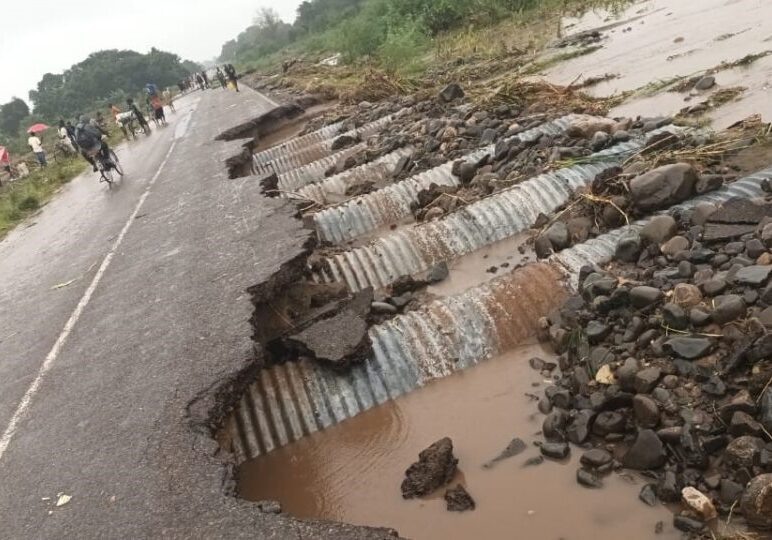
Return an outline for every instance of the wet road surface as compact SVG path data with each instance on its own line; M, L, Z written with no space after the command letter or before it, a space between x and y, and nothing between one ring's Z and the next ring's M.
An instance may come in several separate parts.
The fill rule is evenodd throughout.
M198 92L179 101L169 126L117 150L127 175L121 185L109 192L90 172L74 180L37 216L0 242L0 538L283 538L288 537L381 538L383 532L368 532L341 525L299 523L286 518L258 514L252 505L224 495L230 478L205 425L217 386L246 367L252 352L248 319L252 309L245 288L266 279L289 257L296 253L307 236L282 202L266 201L252 179L228 181L223 160L240 151L240 142L213 143L214 136L239 122L267 111L273 104L247 89L239 94L225 91ZM54 506L60 493L72 497L66 505Z

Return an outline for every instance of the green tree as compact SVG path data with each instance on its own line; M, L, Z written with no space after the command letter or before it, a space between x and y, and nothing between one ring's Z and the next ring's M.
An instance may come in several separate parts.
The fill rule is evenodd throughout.
M292 26L282 21L277 12L270 8L262 8L257 13L252 25L239 34L235 40L230 40L223 45L219 60L225 62L241 61L245 59L253 59L277 51L291 42L291 36Z
M54 121L62 117L70 117L105 105L110 101L122 96L135 94L148 83L154 83L161 87L174 85L178 81L199 68L197 64L182 61L178 55L152 48L147 55L128 50L106 50L93 53L61 74L45 74L34 90L30 92L30 99L35 103L34 112L50 121Z
M8 136L13 136L17 134L22 120L30 114L29 106L21 98L15 97L12 100L0 107L0 130Z

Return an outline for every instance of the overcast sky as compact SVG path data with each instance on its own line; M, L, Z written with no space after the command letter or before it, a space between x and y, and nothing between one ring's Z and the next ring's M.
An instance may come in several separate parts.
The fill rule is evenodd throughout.
M118 1L114 0L1 0L0 5L0 104L7 102L14 95L28 101L28 94L46 72L59 73L82 60L92 52L103 49L131 49L144 53L153 47L176 53L186 59L201 61L211 59L219 54L221 45L248 26L260 7L274 7L287 22L292 22L301 0L158 0L154 2L129 0Z

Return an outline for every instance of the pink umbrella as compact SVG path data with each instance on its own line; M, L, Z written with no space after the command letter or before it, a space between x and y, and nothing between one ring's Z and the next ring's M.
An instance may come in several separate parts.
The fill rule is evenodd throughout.
M38 123L28 128L27 133L34 134L44 131L50 128L49 127L49 126L43 123Z

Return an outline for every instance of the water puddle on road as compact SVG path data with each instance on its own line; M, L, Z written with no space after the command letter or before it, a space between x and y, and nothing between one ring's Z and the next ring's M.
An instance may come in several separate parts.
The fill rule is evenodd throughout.
M526 468L525 461L540 454L532 442L539 440L542 418L528 394L541 394L547 382L527 362L534 355L546 359L551 355L535 345L529 345L476 367L432 383L422 389L242 465L239 472L239 494L248 500L280 500L285 512L303 518L320 518L360 524L394 527L404 537L420 540L445 540L450 538L587 540L610 539L641 540L654 538L657 522L664 522L664 530L656 538L680 538L671 526L672 516L665 507L649 508L636 498L644 480L613 474L605 478L604 488L590 491L576 484L575 474L581 450L573 447L573 456L567 463L549 462ZM423 448L446 435L453 440L460 471L453 484L462 483L478 503L475 511L454 514L445 510L444 489L425 499L403 501L399 488L406 470ZM481 466L500 453L515 436L529 444L526 451L487 470Z

